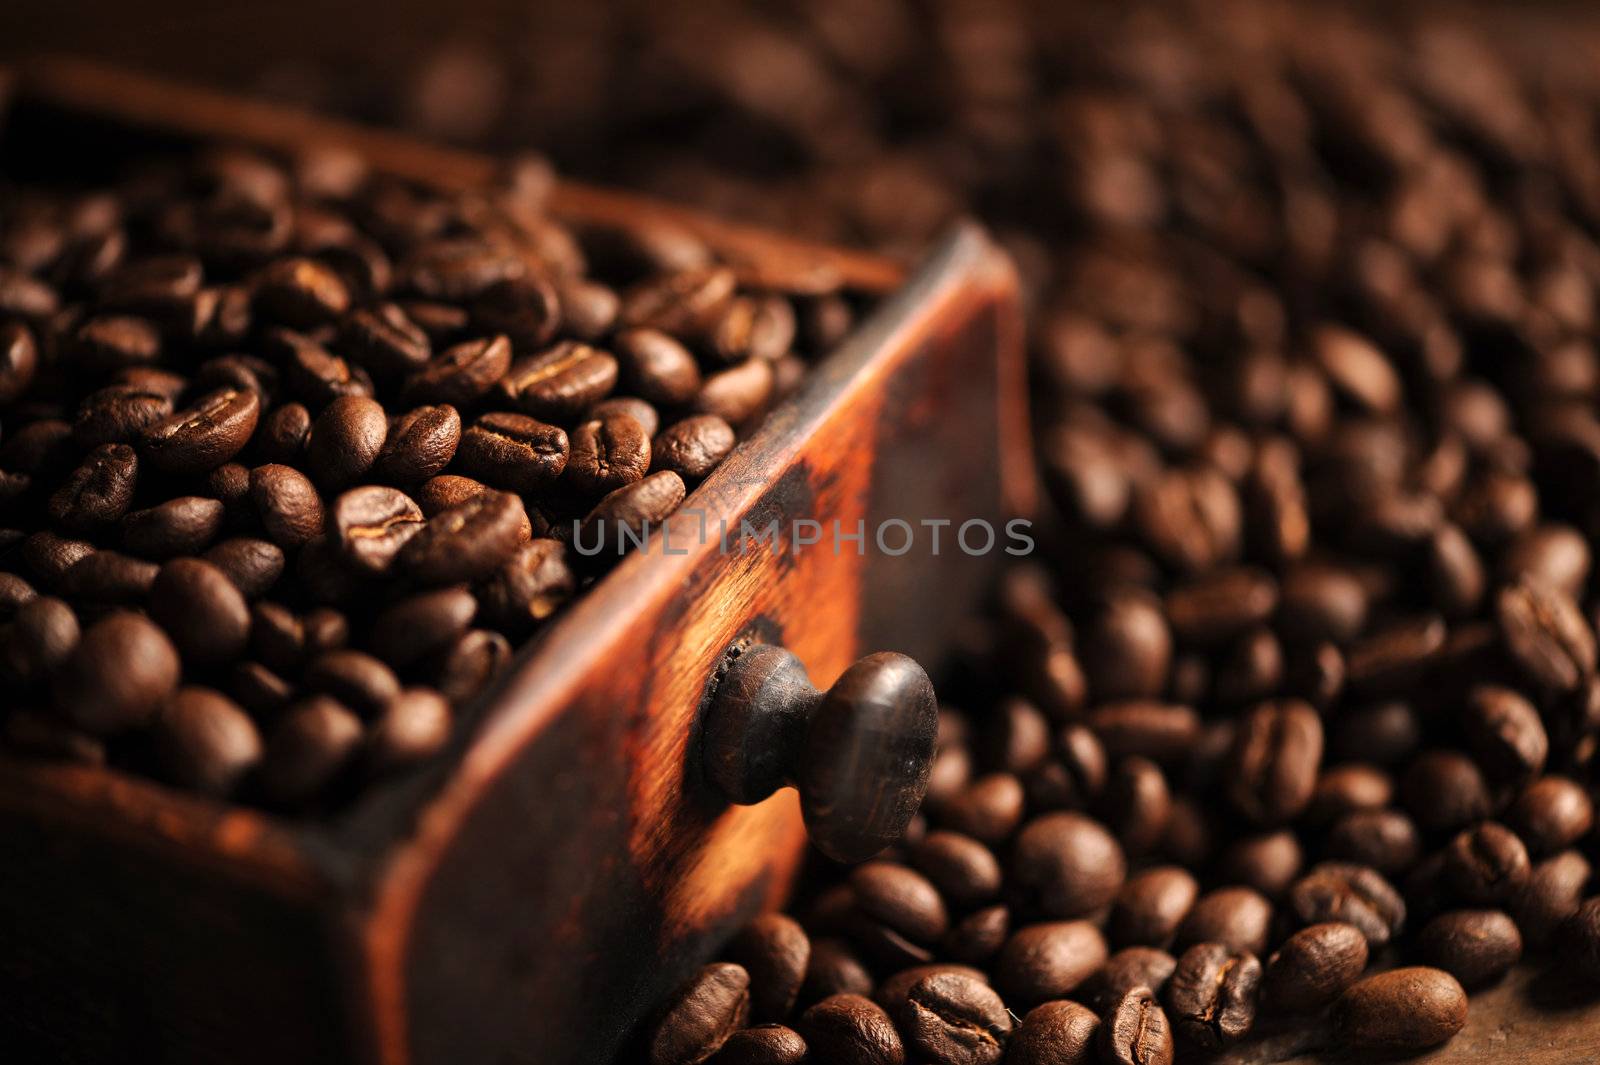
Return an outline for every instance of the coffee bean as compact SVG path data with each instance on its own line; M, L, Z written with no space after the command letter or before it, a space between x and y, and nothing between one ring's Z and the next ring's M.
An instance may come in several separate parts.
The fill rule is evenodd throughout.
M372 383L366 371L329 352L312 338L287 330L280 329L270 332L266 342L267 351L284 367L285 378L292 392L312 410L317 411L341 396L372 395Z
M510 368L502 385L507 397L522 410L536 418L569 424L595 403L607 396L616 385L619 372L617 360L609 353L580 342L563 341L539 354L518 359Z
M732 367L706 377L690 405L696 413L718 416L731 425L740 426L751 421L767 409L775 395L776 381L772 365L764 360L751 359Z
M1219 571L1185 583L1168 593L1165 602L1165 614L1178 638L1188 644L1215 644L1224 642L1268 621L1278 605L1278 587L1268 574L1251 568L1241 567Z
M1128 947L1114 953L1080 990L1086 1001L1100 1013L1108 1012L1128 991L1141 986L1147 987L1158 997L1176 967L1176 959L1165 951L1148 947Z
M471 314L475 326L489 332L506 334L516 348L533 348L549 342L561 323L561 305L557 291L551 283L540 276L529 274L496 282L481 290L473 301Z
M647 329L634 329L621 332L613 342L622 380L628 388L650 403L666 406L676 406L689 402L700 389L701 375L692 355L681 343L664 333Z
M1005 1059L1007 1065L1089 1065L1094 1059L1094 1041L1101 1023L1094 1013L1075 1002L1057 1001L1042 1004L1029 1011L1014 1030L1006 1048Z
M383 408L377 401L365 396L345 396L332 401L315 420L307 441L306 455L309 471L320 486L329 491L336 491L360 481L372 468L384 446L389 426Z
M620 299L614 290L603 284L576 278L558 278L555 283L560 303L563 329L578 339L592 344L611 331L620 310Z
M568 465L571 447L566 431L524 415L508 413L491 413L484 416L462 434L455 460L462 471L491 485L522 493L534 493L554 482Z
M1563 524L1547 523L1525 533L1506 546L1500 557L1500 571L1506 583L1515 583L1525 576L1533 583L1542 584L1558 589L1575 600L1581 597L1591 570L1591 554L1587 541L1578 530Z
M1395 795L1391 775L1377 767L1360 761L1327 767L1319 774L1305 816L1310 823L1325 824L1349 813L1375 811L1389 805Z
M350 294L340 275L324 263L308 258L285 258L274 261L254 279L254 306L257 313L295 329L310 329L337 320L350 307Z
M676 510L686 494L683 482L674 472L664 471L651 474L638 481L607 494L584 519L574 538L580 554L615 555L640 544Z
M1345 922L1358 928L1372 946L1379 947L1389 942L1403 927L1406 911L1405 903L1391 885L1376 871L1368 867L1338 862L1324 862L1315 867L1291 887L1287 902L1295 917L1304 925L1336 921Z
M909 849L910 862L933 883L944 900L956 908L966 909L986 902L998 896L1003 881L1002 870L993 853L979 841L956 832L935 831L916 842Z
M1167 621L1157 600L1142 590L1126 589L1108 596L1099 611L1087 638L1085 660L1093 690L1100 700L1155 698L1164 690L1172 655L1172 641Z
M1089 713L1087 723L1099 738L1107 754L1113 758L1141 756L1161 764L1172 764L1184 758L1192 748L1198 736L1200 725L1198 716L1192 707L1139 700L1103 704Z
M365 716L376 715L401 694L401 685L394 673L378 659L362 652L348 649L339 649L317 654L307 663L303 678L305 686L312 691L325 693L335 698L343 705Z
M243 595L222 570L200 559L180 558L164 563L151 588L149 605L152 617L165 628L190 669L219 665L235 657L244 649L250 633L250 611Z
M1549 943L1552 936L1576 909L1582 900L1590 877L1590 863L1577 850L1568 849L1536 863L1532 868L1529 879L1514 907L1517 924L1524 939L1530 946L1540 947Z
M731 301L711 329L703 347L713 359L726 365L745 359L756 359L772 362L779 360L788 352L795 338L797 325L793 307L786 298L774 295L761 298L738 297Z
M800 1030L806 1041L812 1058L847 1065L904 1065L905 1050L899 1034L887 1014L869 999L853 994L835 994L813 1005L800 1018Z
M109 443L135 443L144 430L172 414L172 401L168 396L131 385L114 385L89 394L79 405L73 423L73 438L81 447L90 448Z
M227 463L242 450L255 431L261 412L261 401L257 392L247 389L225 388L206 394L188 408L162 420L143 431L140 450L148 462L164 472L179 474L203 473Z
M374 653L396 668L404 668L431 654L444 650L466 633L478 609L478 602L465 588L440 589L407 597L382 611L372 622L367 641Z
M19 322L10 322L0 325L0 407L15 402L27 393L36 375L39 362L37 345L27 326Z
M1030 1005L1067 996L1097 972L1107 959L1106 945L1098 929L1088 921L1058 921L1031 925L1014 933L1001 949L993 968L996 985L1009 1001L1017 1005Z
M1237 809L1255 823L1272 824L1289 821L1305 809L1311 798L1322 753L1323 738L1320 718L1310 706L1295 699L1261 704L1244 716L1238 727L1228 769L1229 795Z
M223 796L230 795L261 758L263 746L254 722L240 707L216 691L198 686L179 689L156 715L153 725L155 747L166 773L179 785L210 795Z
M331 512L332 535L340 556L353 566L371 573L384 573L409 541L423 530L425 522L421 509L414 501L397 489L368 485L346 491L336 499Z
M737 442L736 434L726 421L715 415L691 415L661 430L652 443L652 469L676 472L686 483L694 483L702 479L720 464Z
M1050 917L1073 917L1091 913L1111 903L1121 886L1127 869L1123 853L1115 838L1098 823L1079 814L1063 812L1043 815L1029 822L1018 835L1012 859L1012 872L1017 888Z
M202 558L223 572L247 599L255 599L272 589L282 574L285 563L284 553L277 545L265 540L247 537L238 537L221 541L205 552Z
M1303 850L1296 836L1286 829L1243 837L1230 844L1218 858L1217 872L1221 881L1237 883L1254 889L1271 898L1279 898L1298 876L1303 864Z
M399 417L391 428L372 468L372 475L379 480L400 485L418 484L441 473L454 457L462 435L462 424L458 411L448 405L418 407Z
M1136 944L1163 947L1170 943L1199 893L1198 882L1188 873L1178 866L1156 866L1131 876L1121 887L1111 914L1109 930L1112 941L1120 945Z
M24 579L14 574L0 572L0 620L9 620L24 605L38 598L38 592Z
M973 781L941 808L942 822L952 829L964 833L992 846L1002 843L1015 832L1025 811L1026 801L1022 785L1012 773L988 774Z
M807 971L811 955L811 941L799 924L790 918L779 914L765 914L753 920L730 943L727 949L728 958L744 967L750 978L750 1011L752 1020L757 1023L785 1019L794 1006Z
M1414 822L1399 810L1357 810L1343 816L1329 828L1324 853L1327 857L1352 863L1368 865L1387 876L1403 873L1414 865L1421 852L1421 839Z
M37 596L17 605L0 639L0 678L19 689L25 690L43 685L71 656L81 638L79 622L71 607L61 599L48 596Z
M263 752L257 777L262 793L274 802L291 805L308 802L324 791L353 760L364 737L360 720L336 700L320 694L297 703L286 711L273 729Z
M95 735L111 735L146 723L177 687L180 667L177 652L165 633L152 622L139 615L116 610L88 627L67 661L55 673L52 696L54 704L71 725Z
M958 920L946 934L940 945L940 952L956 959L976 964L987 961L998 953L1011 932L1012 924L1010 909L1003 905L993 905L975 911Z
M1433 664L1444 647L1448 629L1439 617L1429 614L1419 617L1395 622L1355 643L1346 654L1347 680L1351 687L1367 694L1387 693L1416 682Z
M120 368L156 363L162 352L162 338L155 324L143 318L127 315L98 315L83 322L72 335L70 347L75 358L91 371L101 373Z
M946 1065L992 1065L1000 1061L1013 1022L999 996L981 981L959 973L945 972L928 975L911 988L899 1017L908 1049L925 1060Z
M1279 619L1285 633L1294 637L1309 640L1326 639L1343 642L1354 639L1365 626L1369 599L1359 581L1345 571L1331 566L1307 564L1290 570L1283 580Z
M1261 982L1262 966L1254 954L1233 951L1219 943L1199 943L1189 948L1179 959L1163 995L1166 1012L1177 1034L1191 1044L1213 1053L1240 1041L1254 1024L1257 994Z
M1271 902L1258 892L1246 887L1234 886L1215 889L1201 896L1194 904L1179 927L1175 942L1182 949L1200 942L1213 942L1221 944L1234 952L1258 955L1265 953L1271 932L1273 909Z
M1518 795L1506 812L1506 821L1525 844L1530 853L1537 856L1554 853L1574 844L1589 832L1594 822L1594 808L1588 792L1569 778L1546 775L1532 782Z
M475 629L464 635L432 663L429 673L439 691L454 705L467 704L484 692L507 666L511 657L511 647L502 635L482 629Z
M425 515L430 517L493 490L479 481L457 475L443 474L429 479L416 490L415 497Z
M1443 870L1445 881L1462 900L1472 905L1489 905L1508 902L1516 898L1526 884L1531 866L1526 849L1516 834L1497 822L1487 821L1456 835L1446 849Z
M282 548L291 549L301 547L322 531L324 522L322 501L310 480L297 470L278 464L268 464L254 468L249 475L250 492L262 526L271 540Z
M1429 964L1450 973L1469 990L1494 982L1520 960L1522 953L1522 937L1516 925L1508 915L1498 910L1457 910L1437 916L1423 928L1418 939L1418 955Z
M566 545L551 538L535 538L517 548L516 553L476 590L486 618L493 624L513 634L524 634L549 617L575 593L577 582L568 562Z
M468 408L484 396L506 375L511 366L511 344L505 336L496 336L459 343L449 348L407 378L403 394L404 401L414 404L450 405L459 409Z
M221 530L224 517L224 506L219 500L195 496L182 496L145 510L133 511L124 516L121 524L124 547L135 554L151 558L166 558L178 555L193 555L204 551Z
M1401 779L1400 789L1402 800L1420 828L1430 831L1453 830L1488 816L1491 806L1487 785L1473 761L1459 752L1438 750L1426 752L1413 761Z
M1101 1058L1116 1065L1172 1065L1175 1050L1169 1021L1149 988L1141 987L1130 990L1107 1014L1101 1025L1098 1038Z
M1460 984L1448 973L1429 967L1405 967L1370 976L1343 991L1335 1006L1335 1021L1344 1047L1355 1052L1412 1053L1446 1042L1466 1024L1468 1002Z
M1500 633L1508 654L1529 680L1550 692L1570 691L1595 672L1596 650L1594 635L1571 598L1554 588L1522 580L1501 590L1496 599L1496 613Z
M111 551L95 551L81 558L65 572L57 583L56 590L73 601L101 604L135 604L143 601L150 592L159 571L159 565Z
M48 507L51 519L64 529L74 532L88 533L103 529L120 519L130 509L138 479L138 460L132 448L122 444L104 444L91 451L80 466L70 474L64 484L51 496Z
M428 519L420 531L408 539L395 559L404 571L423 583L436 585L456 583L489 577L512 557L519 544L526 514L517 496L502 492L491 492L476 496Z
M564 471L564 480L585 495L597 497L640 480L651 467L651 442L641 426L629 416L613 416L606 419L586 421L574 429L570 441L570 455Z
M738 279L727 267L705 266L659 276L640 283L624 296L620 312L620 320L630 327L654 329L680 337L700 336L715 324L735 294Z
M387 379L401 378L426 366L432 353L427 333L412 322L401 307L393 303L382 303L370 308L357 309L342 320L339 335L339 350L353 361L365 367L377 377Z
M375 719L367 737L366 762L370 770L379 773L390 772L420 763L438 754L449 740L454 722L449 702L436 691L425 688L407 688L387 703Z
M1309 925L1290 936L1268 960L1262 985L1264 998L1275 1009L1289 1014L1315 1011L1333 1000L1359 979L1367 964L1369 949L1367 936L1356 926L1341 922L1324 922Z
M804 1039L793 1029L777 1024L767 1024L739 1030L726 1040L714 1059L716 1065L803 1065L807 1057L808 1049Z

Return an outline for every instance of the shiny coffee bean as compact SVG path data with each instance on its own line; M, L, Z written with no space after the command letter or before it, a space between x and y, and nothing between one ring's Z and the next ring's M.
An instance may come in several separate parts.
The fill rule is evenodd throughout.
M389 701L375 718L366 738L365 762L369 770L376 773L390 772L418 764L438 754L449 740L454 720L450 705L441 694L429 688L407 688Z
M0 681L24 690L41 686L68 660L77 646L81 635L79 621L72 609L64 600L50 596L36 596L16 607L0 639Z
M71 725L95 735L111 735L147 723L178 686L180 666L177 650L160 627L141 615L120 611L108 614L85 629L74 651L56 673L52 693L54 705Z
M887 1014L868 998L852 994L837 994L824 999L807 1009L800 1017L799 1030L805 1039L812 1058L848 1065L904 1065L906 1058L904 1045L898 1032Z
M143 510L130 511L121 521L123 547L133 554L148 558L167 558L180 555L195 555L205 551L220 532L224 521L224 506L219 500L196 496L182 496Z
M487 484L525 494L535 493L553 483L568 466L571 447L567 433L563 429L524 415L498 412L485 415L462 434L455 456L456 465L462 472ZM600 476L599 461L590 461L595 476Z
M227 463L243 450L254 432L261 415L261 399L258 393L250 389L223 388L201 397L189 407L158 422L143 431L139 450L147 461L164 472L179 474L203 473Z
M460 343L450 347L407 378L402 399L409 404L451 405L459 409L470 408L500 381L511 367L511 344L505 336L495 336Z
M1218 943L1198 943L1182 953L1162 995L1166 1012L1178 1036L1193 1045L1213 1053L1240 1041L1254 1024L1258 991L1261 983L1262 967L1255 954L1236 952Z
M811 958L811 941L802 927L791 918L778 914L766 914L754 919L729 943L726 953L728 958L744 967L750 978L750 1017L756 1023L770 1022L787 1018L798 997Z
M583 422L573 430L570 439L570 454L564 470L564 480L579 492L592 497L601 496L640 480L651 467L651 441L640 424L626 415Z
M119 520L131 507L139 475L138 459L133 449L123 444L104 444L91 451L80 466L69 474L65 482L50 498L48 508L50 518L63 530L79 533L89 533L102 530Z
M263 752L257 776L262 793L271 801L288 805L309 802L325 791L356 757L363 739L363 728L359 719L335 699L319 694L291 706L275 724Z
M371 573L385 572L405 545L424 528L425 520L420 507L400 490L381 486L369 485L348 490L335 499L331 512L331 533L338 554L352 566Z
M349 649L339 649L317 654L307 662L303 676L303 683L307 689L332 696L344 706L366 717L378 714L401 694L401 685L394 672L376 658L363 652Z
M898 1016L908 1050L924 1060L945 1065L993 1065L1001 1060L1006 1040L1012 1029L1012 1020L1000 997L982 981L959 973L944 972L929 975L912 987Z
M153 724L153 743L165 772L180 785L212 796L231 795L260 761L264 745L254 722L244 710L220 693L207 688L187 687L178 690L156 715Z
M1115 838L1099 823L1076 813L1063 812L1044 815L1028 823L1017 836L1010 869L1017 888L1048 917L1074 917L1090 914L1111 903L1121 886L1127 869L1123 852Z
M546 351L517 360L510 368L501 387L520 409L535 418L569 425L595 403L607 396L616 385L619 373L617 360L609 353L581 342L563 341Z
M1414 1053L1448 1040L1466 1024L1467 998L1458 980L1442 970L1425 967L1405 967L1370 976L1343 991L1335 1006L1335 1018L1345 1047L1354 1052L1394 1054Z
M418 581L434 586L487 578L511 558L521 540L521 529L527 517L519 498L508 493L493 492L479 495L429 518L420 531L408 539L395 558L399 566Z
M1041 1004L1028 1012L1014 1029L1006 1047L1005 1060L1008 1065L1089 1065L1094 1061L1095 1039L1101 1022L1093 1012L1074 1002L1064 1000Z
M1255 823L1274 824L1294 819L1311 800L1323 746L1321 719L1308 704L1295 700L1261 704L1244 716L1238 727L1227 773L1230 797L1238 810Z
M1418 956L1428 964L1450 973L1468 990L1494 982L1505 974L1522 957L1522 938L1515 922L1504 912L1497 910L1458 910L1442 914L1425 925L1418 937Z
M462 435L462 424L458 411L448 405L418 407L400 416L389 430L384 443L371 469L371 474L376 480L405 486L419 484L441 473L454 457Z
M1171 1028L1167 1017L1149 988L1139 987L1131 990L1109 1010L1102 1022L1098 1037L1101 1059L1114 1065L1172 1065L1175 1051Z
M303 473L290 467L278 464L266 464L249 471L249 488L260 522L269 539L285 550L300 547L322 532L324 521L323 504L314 485Z
M1098 929L1088 921L1057 921L1031 925L1015 932L1002 948L993 965L996 986L1012 1005L1031 1005L1068 996L1101 968L1107 957L1106 945Z
M736 434L728 423L717 415L706 414L687 417L668 426L657 434L651 446L653 470L673 471L687 483L694 483L706 476L722 462L737 442Z
M223 572L247 599L255 599L265 594L275 586L284 571L285 557L282 549L269 541L250 537L237 537L218 542L203 554L203 559Z
M178 558L163 565L150 591L149 606L152 618L165 627L188 667L198 669L220 665L234 658L244 649L250 633L250 611L243 595L222 570L197 558Z
M1268 960L1262 987L1264 1000L1275 1010L1291 1014L1317 1010L1333 1000L1359 979L1366 966L1369 954L1368 939L1359 927L1341 922L1323 922L1309 925L1290 936Z
M635 329L621 332L612 343L624 386L648 402L665 406L677 406L688 402L701 388L701 376L693 355L678 341L662 332L646 329Z
M382 406L374 399L364 396L345 396L332 401L315 420L306 444L307 470L324 491L334 492L360 481L370 472L383 448L388 434L388 422Z
M1399 894L1381 875L1369 867L1337 862L1324 862L1314 868L1291 887L1288 897L1289 908L1300 923L1311 924L1338 921L1356 926L1373 947L1382 947L1403 929L1406 911L1405 903Z

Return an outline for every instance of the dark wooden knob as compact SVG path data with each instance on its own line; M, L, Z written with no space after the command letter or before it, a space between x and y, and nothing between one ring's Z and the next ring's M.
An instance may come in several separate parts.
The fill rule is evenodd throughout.
M925 795L937 739L937 706L932 684L923 669L907 656L887 652L868 655L850 666L826 693L815 689L801 661L784 648L758 644L739 650L712 693L705 725L704 763L706 775L731 803L756 804L784 785L798 787L810 839L823 853L842 862L859 862L878 853L901 837Z

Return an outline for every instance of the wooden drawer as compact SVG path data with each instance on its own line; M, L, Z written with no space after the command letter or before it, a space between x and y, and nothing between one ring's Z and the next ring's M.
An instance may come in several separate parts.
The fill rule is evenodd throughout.
M824 686L864 652L890 648L935 662L997 559L945 545L936 559L920 547L901 556L825 542L805 550L721 550L717 528L804 529L933 519L1002 521L1031 507L1019 305L1011 267L976 226L959 226L916 268L793 242L619 195L570 186L556 194L558 215L626 224L666 217L697 230L724 255L752 270L832 271L883 300L801 388L697 490L647 549L626 560L526 648L440 765L375 789L333 819L305 823L180 795L148 782L89 768L6 761L0 768L0 1031L9 1060L312 1063L605 1062L643 1012L750 915L783 899L804 849L804 830L792 789L754 806L728 806L701 778L697 728L709 680L732 642L751 637L789 647ZM54 61L21 72L18 107L59 122L60 138L129 127L182 138L220 136L281 149L330 140L361 148L382 171L461 188L486 181L492 161L72 62Z

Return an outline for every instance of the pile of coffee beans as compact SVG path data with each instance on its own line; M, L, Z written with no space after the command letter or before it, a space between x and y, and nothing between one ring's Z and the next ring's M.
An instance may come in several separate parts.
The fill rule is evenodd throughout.
M459 714L557 610L671 512L806 371L798 351L824 352L851 326L853 306L839 290L786 291L746 280L691 234L665 225L574 232L546 215L550 168L533 160L509 167L502 186L477 194L444 195L374 175L358 159L330 150L281 161L218 146L181 158L139 159L121 184L77 190L15 186L0 189L0 682L7 688L0 739L7 751L115 765L205 793L298 810L327 810L372 778L430 757L452 737Z
M821 866L791 914L760 917L668 1003L644 1036L652 1065L1167 1062L1223 1052L1256 1034L1289 1029L1360 1060L1437 1046L1466 1024L1469 991L1500 980L1525 954L1553 949L1564 976L1600 981L1600 895L1591 895L1600 736L1593 545L1600 534L1600 370L1593 294L1600 282L1598 95L1567 91L1555 70L1521 67L1447 25L1424 26L1407 52L1371 22L1215 19L1211 9L1135 20L1049 109L1052 183L1039 228L1066 221L1044 262L1035 345L1036 448L1054 509L1037 558L1006 573L942 691L941 746L921 820L899 847L853 870Z

